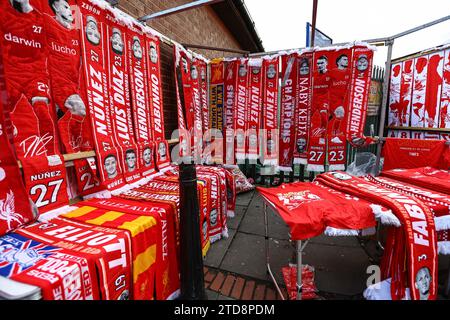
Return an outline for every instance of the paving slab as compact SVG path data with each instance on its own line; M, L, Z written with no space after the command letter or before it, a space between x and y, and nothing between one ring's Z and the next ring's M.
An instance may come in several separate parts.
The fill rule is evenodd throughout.
M225 296L224 296L220 294L219 293L217 300L226 301L231 300L229 301L235 300L235 299Z
M251 190L253 191L251 191L244 193L238 195L236 201L236 205L241 206L245 206L249 205L249 204L252 199L254 195L255 191Z
M219 295L219 293L211 290L206 289L205 292L206 292L207 300L217 300Z
M220 265L230 245L231 244L236 233L236 230L228 229L229 237L226 239L222 239L212 244L204 260L204 265L209 267L218 268Z
M271 280L266 270L265 245L265 240L263 236L247 234L238 232L235 237L233 242L229 249L220 267L220 269L235 273L241 275L247 276L262 280ZM293 249L288 241L271 239L270 242L270 257L272 264L272 268L278 282L282 282L281 267L286 266L292 256Z
M233 218L228 218L227 221L228 228L236 230L241 222L243 218L248 207L246 206L236 206L235 213L235 217Z
M366 281L368 277L366 273L367 267L371 264L363 249L359 248L332 246L310 243L305 249L303 259L303 264L308 264L315 267L315 279L318 290L330 293L334 293L344 295L352 295L361 294L366 287Z
M310 239L309 243L314 244L318 244L332 246L337 246L356 247L360 248L359 240L355 237L330 237L323 235Z

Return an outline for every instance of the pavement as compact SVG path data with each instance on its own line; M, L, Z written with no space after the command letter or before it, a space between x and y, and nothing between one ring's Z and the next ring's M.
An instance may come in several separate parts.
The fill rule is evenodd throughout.
M262 199L255 190L237 196L236 216L228 220L229 238L220 240L212 245L204 260L205 283L208 300L227 300L231 299L250 300L270 300L281 299L275 288L266 268L265 238L263 204ZM367 273L368 267L379 261L379 253L376 249L374 239L359 239L355 237L332 237L321 236L310 240L303 253L303 263L315 268L315 282L318 290L316 299L339 300L355 300L364 299L362 294L366 287L366 282L370 275ZM281 272L281 268L293 262L294 246L289 240L289 229L277 214L268 208L269 236L269 255L274 276L281 287L283 296L287 298L287 294ZM439 281L442 293L448 275L449 257L440 257L439 264ZM447 299L441 294L440 299Z

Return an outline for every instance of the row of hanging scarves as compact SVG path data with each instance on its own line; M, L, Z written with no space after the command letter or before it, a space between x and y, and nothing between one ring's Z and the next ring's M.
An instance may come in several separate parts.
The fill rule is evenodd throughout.
M222 155L218 160L226 164L244 163L246 159L254 160L259 159L263 165L277 166L280 170L290 172L293 164L306 164L309 171L324 171L327 158L331 170L345 170L347 141L358 147L366 145L372 141L364 136L364 127L366 118L374 48L364 43L355 43L341 47L318 48L299 51L281 52L277 55L253 58L219 59L211 61L210 101L209 108L209 128L222 131L225 143Z

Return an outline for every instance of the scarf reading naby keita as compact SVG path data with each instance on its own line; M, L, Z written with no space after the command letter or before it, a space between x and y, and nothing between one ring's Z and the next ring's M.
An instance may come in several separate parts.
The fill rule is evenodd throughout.
M414 300L434 300L437 296L437 239L433 215L429 208L418 198L399 193L367 181L363 179L350 176L342 172L333 172L320 175L318 181L339 190L362 198L374 203L379 203L391 209L401 222L403 227L390 232L383 260L384 277L390 276L392 280L391 289L392 300L404 299L406 288L410 289L411 295Z
M86 258L73 252L54 246L48 245L41 242L15 233L0 237L0 246L2 249L0 253L0 276L31 285L40 287L43 300L88 300L99 299L97 274L95 269L95 265Z
M249 78L248 69L248 59L238 59L238 71L235 75L237 78L236 101L234 112L235 129L236 141L236 147L235 151L237 162L241 163L245 162L246 148L246 138L248 103L247 105L248 93L248 82Z
M367 46L359 45L356 45L353 50L352 75L350 97L350 101L347 119L347 141L355 147L361 147L370 143L373 140L364 136L364 128L367 114L369 93L371 77L373 57L373 49Z
M87 84L88 108L88 112L92 127L97 157L97 164L99 168L100 177L103 184L108 190L114 190L124 186L124 179L117 148L113 137L113 131L111 121L111 114L109 96L109 88L107 76L108 72L105 45L106 30L105 19L106 11L92 4L89 0L81 0L79 4L82 20L82 34L83 65Z
M277 133L278 125L278 81L279 75L278 71L279 67L279 56L274 57L268 57L263 59L263 67L264 87L263 94L262 125L263 133L262 142L263 166L276 166L278 161L278 143L277 145L278 137Z
M298 68L297 61L298 53L294 53L287 55L283 55L281 58L282 73L281 74L281 100L280 123L279 155L279 170L286 172L291 172L293 163L293 155L295 128L296 91L297 87L297 75L298 77L297 68Z
M239 60L233 60L226 63L225 74L225 94L224 117L224 133L225 137L224 152L224 163L230 165L236 164L235 153L235 114L234 110L237 103L237 95L238 79L237 75L239 67Z
M333 52L332 59L329 63L331 76L329 113L330 117L327 130L328 156L329 171L345 170L347 149L346 131L349 97L349 92L351 79L352 53L352 49L348 48L343 48Z
M307 152L309 140L309 132L311 116L312 94L312 78L313 52L301 52L297 63L298 73L295 118L295 126L296 130L295 135L294 164L306 165L308 160L308 154Z
M257 160L259 157L259 143L261 118L263 86L262 63L262 59L256 58L248 60L249 72L249 85L247 113L247 142L246 157L251 160Z
M150 103L148 98L149 88L147 84L147 67L146 60L147 52L145 42L146 37L139 26L131 24L128 28L126 37L127 41L128 59L131 103L132 109L134 129L136 140L138 145L143 177L153 174L155 171L155 165L154 158L155 146L152 139Z
M130 285L132 277L131 270L131 241L129 233L123 230L114 229L77 222L63 218L55 218L48 222L34 224L18 230L17 233L28 238L56 247L64 248L73 254L89 260L89 265L95 265L95 269L98 276L98 283L93 285L99 287L100 299L105 300L110 300L127 299L132 288Z
M313 80L312 101L310 127L309 143L308 148L308 163L307 170L314 172L321 172L325 171L327 130L329 113L331 76L330 68L333 56L333 52L330 50L319 50L314 53Z
M109 199L97 199L83 202L78 204L78 206L87 206L115 211L117 210L121 212L134 215L137 221L146 220L146 217L151 217L155 219L157 223L153 228L157 228L156 267L156 299L161 300L173 299L179 289L179 270L178 266L175 230L176 230L175 219L176 219L175 212L169 205L161 203L123 199L116 197Z

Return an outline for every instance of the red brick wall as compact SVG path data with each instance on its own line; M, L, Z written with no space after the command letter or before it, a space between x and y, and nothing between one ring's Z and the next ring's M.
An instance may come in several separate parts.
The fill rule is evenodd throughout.
M209 6L198 8L156 19L148 23L149 26L168 37L180 43L186 43L225 48L242 49L223 23ZM173 48L166 44L161 44L161 58L165 122L166 138L169 139L171 134L178 126L177 120L176 97L173 58ZM119 0L118 8L137 18L190 2L190 0ZM235 54L213 51L193 49L193 51L197 52L208 58L228 56L234 56Z

